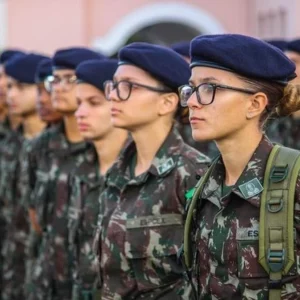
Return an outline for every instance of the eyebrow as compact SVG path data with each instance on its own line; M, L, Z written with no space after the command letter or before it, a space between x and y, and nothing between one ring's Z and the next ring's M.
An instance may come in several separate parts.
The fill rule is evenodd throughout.
M79 100L80 101L89 101L96 100L100 102L101 102L101 99L96 95L92 95L94 96L90 96L86 98L76 97L77 101Z
M198 84L209 82L218 82L220 81L216 78L211 76L212 77L208 77L197 79ZM196 85L195 80L194 82L191 78L189 81L190 84L195 86Z
M113 81L128 81L132 82L131 81L135 82L139 80L137 78L127 77L122 77L118 79L117 77L113 76Z

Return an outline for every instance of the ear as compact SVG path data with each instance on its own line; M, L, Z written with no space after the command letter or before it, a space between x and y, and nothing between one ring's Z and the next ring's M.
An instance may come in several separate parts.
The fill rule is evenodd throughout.
M251 119L260 116L265 109L268 104L268 99L266 95L267 94L261 93L259 92L249 97L246 113L246 118L249 119Z
M165 93L167 94L162 94L161 97L159 104L159 106L158 115L163 116L177 111L179 100L179 98L177 94L175 93Z

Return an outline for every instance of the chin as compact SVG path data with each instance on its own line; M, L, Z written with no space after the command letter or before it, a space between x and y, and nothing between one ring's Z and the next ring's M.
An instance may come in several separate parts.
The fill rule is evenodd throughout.
M199 130L196 130L192 129L192 136L194 140L198 142L211 141L215 139L215 136L213 134L207 133L203 131Z

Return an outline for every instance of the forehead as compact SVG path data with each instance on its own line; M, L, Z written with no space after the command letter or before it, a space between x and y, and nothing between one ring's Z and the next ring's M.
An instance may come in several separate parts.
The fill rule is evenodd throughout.
M285 53L288 58L297 63L300 63L300 54L296 52L292 51L286 51Z
M104 96L103 92L94 86L90 84L86 83L77 83L76 86L76 91L78 96L85 97Z
M57 70L53 70L53 75L56 76L62 77L65 76L70 76L75 75L75 70L69 69L55 69Z
M132 65L125 65L127 64L123 65L118 66L118 67L114 75L114 77L116 80L129 79L131 78L137 81L139 80L148 79L153 79L149 73L142 69L136 66Z
M228 82L235 81L233 82L239 81L239 79L235 73L228 71L217 69L216 68L197 66L199 67L196 67L192 68L190 81L197 83L199 83L207 81Z

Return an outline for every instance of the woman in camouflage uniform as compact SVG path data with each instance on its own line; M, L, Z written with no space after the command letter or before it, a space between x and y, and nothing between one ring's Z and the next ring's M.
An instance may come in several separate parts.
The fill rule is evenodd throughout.
M214 163L198 199L193 215L190 230L186 232L186 236L191 236L192 245L189 249L186 242L185 247L186 254L191 250L192 270L191 274L195 288L196 299L220 299L224 300L239 299L268 299L269 289L282 289L282 299L299 299L300 285L299 266L294 266L282 280L271 281L268 274L258 261L259 247L260 202L263 189L266 164L273 145L262 132L262 126L268 117L275 109L279 115L287 115L300 108L299 94L300 89L288 83L295 75L295 66L281 51L260 40L240 35L212 35L196 37L191 43L191 67L192 73L189 84L180 88L181 103L189 108L193 136L195 140L215 140L221 155ZM298 179L295 198L294 223L296 230L296 261L299 265L300 249L299 245L300 213L300 180Z
M182 242L184 209L186 201L185 195L196 183L196 175L201 175L209 159L185 144L174 126L174 118L178 110L178 100L177 88L188 80L190 73L187 62L171 49L144 43L133 43L121 49L119 53L119 65L113 80L105 83L106 96L111 102L111 111L112 121L115 127L127 129L132 135L133 141L125 148L120 157L108 173L105 190L100 197L100 212L95 246L98 252L101 265L102 289L102 300L123 299L190 299L188 293L184 294L180 290L184 284L182 268L177 261L176 254Z

